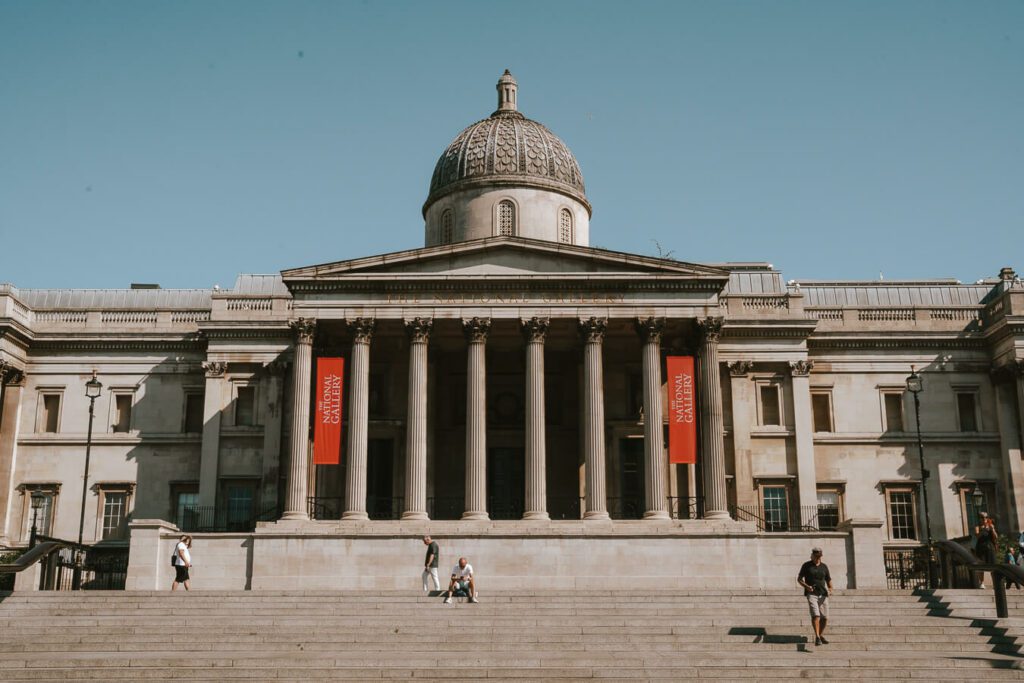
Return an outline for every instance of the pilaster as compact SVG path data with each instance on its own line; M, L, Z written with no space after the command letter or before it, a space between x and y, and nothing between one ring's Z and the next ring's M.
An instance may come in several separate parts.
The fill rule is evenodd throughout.
M748 360L741 360L728 363L730 379L732 410L732 433L736 495L736 505L749 506L758 505L756 492L753 485L751 427L754 420L753 412L755 397L749 375L754 363Z
M204 423L202 436L199 493L199 506L215 508L218 483L219 467L220 435L223 411L230 403L230 385L226 378L227 362L208 362L203 364L205 375L204 410Z
M817 506L817 484L813 440L814 429L809 382L809 376L813 366L813 361L799 360L790 363L793 399L794 426L797 463L797 479L799 503L801 510L800 523L805 524L811 521L806 519L808 508Z
M20 412L25 376L23 372L5 361L0 361L0 542L8 540L8 521L10 517L10 501L13 488L13 477L16 460L16 447L20 426Z

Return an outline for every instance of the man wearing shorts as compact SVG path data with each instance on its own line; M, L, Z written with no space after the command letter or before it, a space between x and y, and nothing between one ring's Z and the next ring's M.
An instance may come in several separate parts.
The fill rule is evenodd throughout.
M832 592L832 582L828 566L822 562L823 551L819 546L812 549L811 559L803 564L798 575L798 582L804 589L804 593L808 603L812 624L815 634L815 645L823 645L829 642L824 636L829 614L828 599Z
M469 598L469 602L473 603L477 603L472 567L468 562L467 558L461 557L452 571L450 582L446 598L444 604L451 604L453 593L458 590L465 591Z

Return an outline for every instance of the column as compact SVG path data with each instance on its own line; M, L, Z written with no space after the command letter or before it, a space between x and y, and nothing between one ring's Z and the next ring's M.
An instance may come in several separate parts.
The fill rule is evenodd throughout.
M644 520L666 520L670 518L667 509L667 498L665 473L666 467L664 445L661 391L661 365L660 342L665 322L664 318L637 318L636 328L643 341L642 354L645 463L645 507Z
M730 519L727 504L724 447L724 423L718 359L718 345L724 318L712 316L696 320L702 333L698 365L698 382L701 417L701 456L704 479L705 519Z
M226 378L227 362L215 362L203 363L206 378L204 393L204 421L202 437L200 469L199 496L199 506L211 509L208 513L213 520L217 492L219 471L219 447L221 423L224 410L231 402L230 385Z
M730 374L732 417L732 436L734 461L736 504L740 506L754 506L758 504L756 492L753 486L751 431L754 419L752 410L755 406L754 401L753 384L748 377L754 362L741 360L728 363Z
M292 408L289 450L289 471L284 512L281 519L292 520L308 520L308 498L310 461L309 445L312 359L312 345L316 327L316 319L300 318L290 323L295 335L291 410Z
M584 344L584 446L586 477L586 510L583 518L597 520L608 519L606 494L605 429L603 393L603 372L602 359L603 339L607 326L607 319L592 317L578 321Z
M280 463L283 410L283 394L284 376L290 363L278 360L266 364L265 369L266 373L262 380L264 439L263 437L261 492L260 502L263 510L279 503Z
M427 378L428 344L433 322L432 318L420 318L404 321L410 344L408 391L408 404L406 422L406 464L404 509L402 520L427 520L428 516L426 511L427 457Z
M1021 420L1024 416L1018 416L1017 403L1017 379L1014 365L1009 365L997 370L992 374L996 398L996 410L1000 439L1000 449L1003 473L1002 480L1003 490L1000 495L1005 500L1009 518L1003 522L1002 529L1019 529L1024 519L1024 472L1022 468Z
M9 498L12 491L13 468L15 464L14 455L19 429L20 404L23 391L25 376L23 372L7 362L0 360L0 541L7 540L8 528L7 513L9 509Z
M550 519L546 507L546 454L544 344L549 325L549 318L535 317L521 321L522 328L526 343L526 476L524 519Z
M375 327L375 320L371 318L357 318L346 322L353 336L351 357L348 436L348 465L346 473L346 509L341 518L347 520L368 520L366 506L369 376L369 363L370 345Z
M486 502L486 379L485 353L486 341L491 325L490 318L463 319L463 328L467 342L467 399L465 508L462 519L471 520L489 520Z
M800 360L790 363L793 396L798 495L800 510L800 515L791 515L794 520L798 519L801 525L808 524L817 514L810 509L817 507L817 486L816 471L813 447L813 435L814 431L809 380L809 376L814 361Z

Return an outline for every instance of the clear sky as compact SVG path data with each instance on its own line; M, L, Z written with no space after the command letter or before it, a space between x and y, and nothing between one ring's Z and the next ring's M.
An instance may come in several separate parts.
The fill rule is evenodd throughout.
M686 262L770 261L789 278L957 278L972 282L1009 264L1024 272L1024 1L964 1L608 2L559 0L502 2L0 1L0 279L25 287L125 287L131 282L155 282L167 287L230 286L238 272L263 272L423 246L422 205L435 161L457 132L495 109L494 83L505 67L520 81L520 109L561 136L579 159L593 206L592 245L656 255L656 243Z

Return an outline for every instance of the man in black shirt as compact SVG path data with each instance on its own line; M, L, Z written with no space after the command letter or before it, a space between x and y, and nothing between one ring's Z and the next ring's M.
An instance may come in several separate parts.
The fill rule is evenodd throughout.
M434 586L434 590L440 591L440 585L438 572L439 562L439 547L437 542L432 540L431 536L425 535L422 540L427 547L422 577L424 593L429 591L428 578L432 578Z
M815 645L829 644L824 636L829 614L828 599L832 592L832 582L828 566L821 561L823 553L819 546L812 549L811 559L803 564L800 569L797 580L803 588L809 607L812 624L815 634Z

